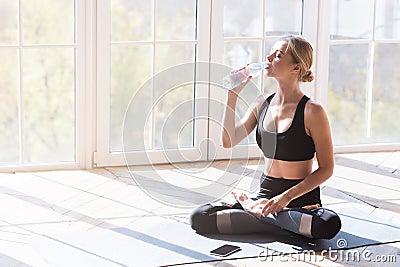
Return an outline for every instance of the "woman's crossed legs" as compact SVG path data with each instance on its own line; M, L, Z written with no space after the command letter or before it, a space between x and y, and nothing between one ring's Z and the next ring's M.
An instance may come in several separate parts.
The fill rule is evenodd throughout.
M192 212L190 219L192 228L200 233L240 234L260 232L270 232L275 230L284 229L307 237L325 239L329 239L335 236L339 231L341 227L341 222L339 216L334 212L328 209L314 206L294 208L286 208L276 214L270 214L264 217L261 213L261 208L264 201L268 201L268 199L250 199L243 195L239 197L235 195L237 202L233 205L223 202L217 202L203 205Z

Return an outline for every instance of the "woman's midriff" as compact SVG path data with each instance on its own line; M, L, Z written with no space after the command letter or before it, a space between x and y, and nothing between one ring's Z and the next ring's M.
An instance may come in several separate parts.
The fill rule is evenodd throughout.
M270 177L290 179L303 179L307 176L312 173L313 163L313 159L308 160L304 161L285 161L265 158L266 167L265 174Z

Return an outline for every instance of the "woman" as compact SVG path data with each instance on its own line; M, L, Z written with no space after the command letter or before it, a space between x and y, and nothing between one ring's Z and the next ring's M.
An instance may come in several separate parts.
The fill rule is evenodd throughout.
M320 192L319 185L332 176L334 165L333 148L328 118L322 106L306 97L300 89L300 82L310 82L314 79L310 69L313 61L313 50L311 45L303 38L299 36L285 36L275 43L267 59L266 75L273 78L277 81L278 89L274 94L267 96L263 94L259 96L239 123L235 123L235 112L238 96L249 81L251 77L237 87L228 92L227 100L223 123L222 140L223 146L227 148L233 147L252 132L256 127L256 137L258 145L263 152L268 166L261 178L260 185L260 190L256 198L250 198L245 194L232 193L237 202L233 205L221 202L206 204L196 209L190 216L192 228L201 233L245 233L270 231L282 228L302 235L314 238L332 238L338 233L341 227L340 217L332 211L321 207ZM315 155L318 163L318 169L312 171L313 159Z

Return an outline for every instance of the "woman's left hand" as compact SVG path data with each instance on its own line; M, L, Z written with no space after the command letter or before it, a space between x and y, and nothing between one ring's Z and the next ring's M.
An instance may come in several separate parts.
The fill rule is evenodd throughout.
M268 214L275 214L281 211L289 204L291 200L288 196L284 194L280 194L272 198L267 201L262 209L262 214L265 218Z

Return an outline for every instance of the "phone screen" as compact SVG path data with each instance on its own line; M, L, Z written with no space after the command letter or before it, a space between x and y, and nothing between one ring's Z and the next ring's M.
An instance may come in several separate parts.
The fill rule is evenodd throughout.
M217 248L209 252L213 255L222 256L227 256L233 253L241 250L240 247L232 245L224 245L222 246Z

